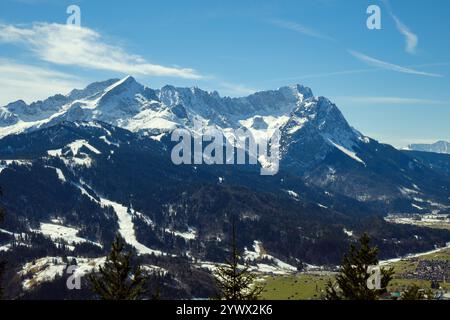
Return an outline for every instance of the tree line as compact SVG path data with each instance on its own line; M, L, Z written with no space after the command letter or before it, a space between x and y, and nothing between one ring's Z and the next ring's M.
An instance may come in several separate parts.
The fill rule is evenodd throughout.
M380 268L379 283L377 287L370 287L368 283L372 275L368 270L369 266L378 266L378 247L370 247L370 238L367 234L363 234L356 245L351 245L348 253L344 256L343 261L334 283L328 281L325 294L322 298L326 300L377 300L383 297L394 274L393 268ZM133 268L133 255L128 252L124 252L124 241L121 237L117 236L104 266L99 268L99 272L90 276L93 291L99 299L110 300L133 300L142 298L146 294L145 289L146 280L142 272L142 267L138 265ZM236 228L233 222L230 249L230 258L216 268L214 274L218 294L211 299L228 300L259 300L264 287L257 279L257 274L251 271L249 265L243 260L236 243ZM402 294L401 300L420 300L431 297L431 292L425 293L414 285L407 288ZM152 298L159 299L158 293L154 293Z
M368 271L369 266L378 266L378 247L370 247L370 238L367 234L363 234L356 245L352 244L347 254L345 254L334 284L330 280L327 284L324 299L329 300L378 300L387 292L387 288L394 275L393 268L379 268L379 285L374 288L367 285L371 275ZM136 253L131 250L126 250L124 239L118 234L113 242L109 253L103 266L89 276L90 288L98 299L107 300L134 300L141 299L149 294L146 290L147 279L144 274L142 265L136 261ZM251 271L250 267L240 253L236 241L236 224L233 217L229 251L231 256L222 264L218 265L214 273L216 284L217 294L211 299L228 300L256 300L260 298L264 287L257 279L257 274ZM431 292L423 293L415 284L402 293L401 300L419 300L431 297ZM0 300L4 294L1 283L5 265L5 261L0 261ZM4 220L5 210L0 207L0 223ZM151 294L153 299L159 299L159 290ZM0 197L2 192L0 187Z

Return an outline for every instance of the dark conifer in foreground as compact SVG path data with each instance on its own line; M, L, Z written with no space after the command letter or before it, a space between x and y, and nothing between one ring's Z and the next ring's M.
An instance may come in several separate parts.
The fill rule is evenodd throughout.
M99 275L93 274L90 276L91 286L94 293L102 300L135 300L141 298L145 291L145 278L143 277L141 267L138 265L133 266L132 256L133 258L132 252L124 252L125 243L122 237L117 235L112 245L111 251L107 257L104 266L99 268Z
M244 265L238 265L241 258L236 242L236 230L234 218L232 223L231 256L224 265L218 266L214 276L215 276L218 293L218 299L225 300L257 300L264 288L256 282L256 275L249 270L249 266L244 261Z
M380 289L371 289L368 284L368 280L371 276L367 269L371 266L377 266L379 261L377 257L379 248L370 246L370 238L366 233L359 239L358 247L352 244L350 248L349 253L345 255L334 285L329 281L327 285L325 298L328 300L375 300L380 298L387 291L386 289L394 274L393 268L386 269L381 267L380 272Z
M433 299L433 294L431 290L430 289L426 290L422 290L415 284L414 284L410 286L401 294L401 300L420 300Z

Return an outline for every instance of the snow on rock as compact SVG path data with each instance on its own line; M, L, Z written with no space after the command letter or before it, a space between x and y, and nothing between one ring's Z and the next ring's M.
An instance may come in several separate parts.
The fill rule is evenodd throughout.
M55 157L59 157L62 156L62 149L56 149L54 150L48 150L47 153L49 156Z
M289 196L295 200L299 201L299 195L295 192L291 190L285 190L285 191Z
M366 166L366 164L362 159L357 156L355 152L347 149L340 145L339 145L331 140L332 139L328 139L328 140L332 145L345 154L354 160L361 163L365 166Z
M416 195L421 194L416 190L415 190L405 187L399 187L400 192L405 196L414 195Z
M94 202L99 203L98 200L93 197L84 187L82 183L83 182L77 183L72 182L72 186L73 185L79 189L83 195L87 196L90 200Z
M59 180L64 183L67 182L67 181L61 169L51 166L47 166L45 167L53 169L55 170Z
M32 161L30 160L15 159L13 160L0 160L0 167L6 168L7 167L11 165L25 166L29 166L32 165Z
M118 147L119 147L119 144L118 143L114 143L108 140L109 139L105 136L100 136L99 139L100 139L106 143L106 144L111 145Z
M352 237L354 234L355 233L351 230L349 230L345 228L344 227L343 231L347 236Z

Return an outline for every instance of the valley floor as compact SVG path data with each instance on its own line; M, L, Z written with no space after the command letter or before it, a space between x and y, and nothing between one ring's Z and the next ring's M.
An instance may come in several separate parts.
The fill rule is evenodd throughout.
M395 275L388 288L391 297L398 297L403 290L415 283L420 289L430 289L442 299L450 299L450 246L446 246L448 247L426 253L413 255L400 259L396 259L380 262L384 266L394 266ZM306 272L291 275L277 276L276 275L264 277L265 288L262 294L262 298L268 300L318 300L322 298L325 292L326 285L328 281L334 281L335 273L331 272Z

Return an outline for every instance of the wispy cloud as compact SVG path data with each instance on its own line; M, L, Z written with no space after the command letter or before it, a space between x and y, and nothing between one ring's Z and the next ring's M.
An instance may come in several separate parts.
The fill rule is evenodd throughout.
M105 42L101 34L91 29L87 28L61 24L35 23L30 27L20 27L12 25L0 24L0 43L6 43L21 44L31 51L41 60L60 65L66 65L77 66L90 69L106 70L128 74L139 75L176 77L190 79L200 79L203 77L193 69L176 67L169 67L150 63L140 56L128 53L122 47Z
M433 73L424 72L414 69L407 67L405 67L394 64L377 59L356 51L352 50L347 50L351 55L363 62L369 65L388 70L409 74L433 77L442 77L442 75Z
M273 19L268 22L278 27L286 29L312 37L319 39L331 41L335 41L334 39L315 30L295 22L277 19Z
M67 93L73 89L83 87L86 83L75 77L61 72L36 66L26 64L22 64L12 60L0 58L0 106L5 105L10 102L22 99L29 103L39 99L44 99L52 95L59 93Z
M325 78L338 76L359 74L364 73L376 72L384 69L372 67L373 68L357 69L352 69L335 71L301 75L279 78L274 78L263 81L267 83L289 81L294 81L307 79L318 78ZM408 68L413 68L436 67L444 67L450 65L447 61L442 63L429 63L425 64L413 65L405 66Z
M264 82L271 82L290 81L294 81L315 78L323 78L335 76L346 75L356 74L379 70L380 69L371 68L367 68L365 69L353 69L330 72L329 72L310 74L281 78L270 79Z
M395 15L392 15L393 18L396 24L397 28L405 37L406 43L406 47L405 49L407 52L412 54L416 52L416 48L418 44L418 36L410 31L408 27L401 22Z
M251 88L244 85L239 84L235 84L227 82L220 82L218 85L220 90L220 94L222 95L237 96L244 96L249 95L258 91L257 89Z
M402 105L450 105L450 101L436 100L432 99L412 98L399 97L379 96L344 96L342 97L334 97L341 103L347 103L370 104L368 105L377 104Z
M393 12L389 2L388 0L382 0L385 5L390 15L394 21L396 25L397 30L405 37L406 45L405 49L407 53L413 54L417 51L416 50L418 43L418 36L410 30L410 28L403 23Z

